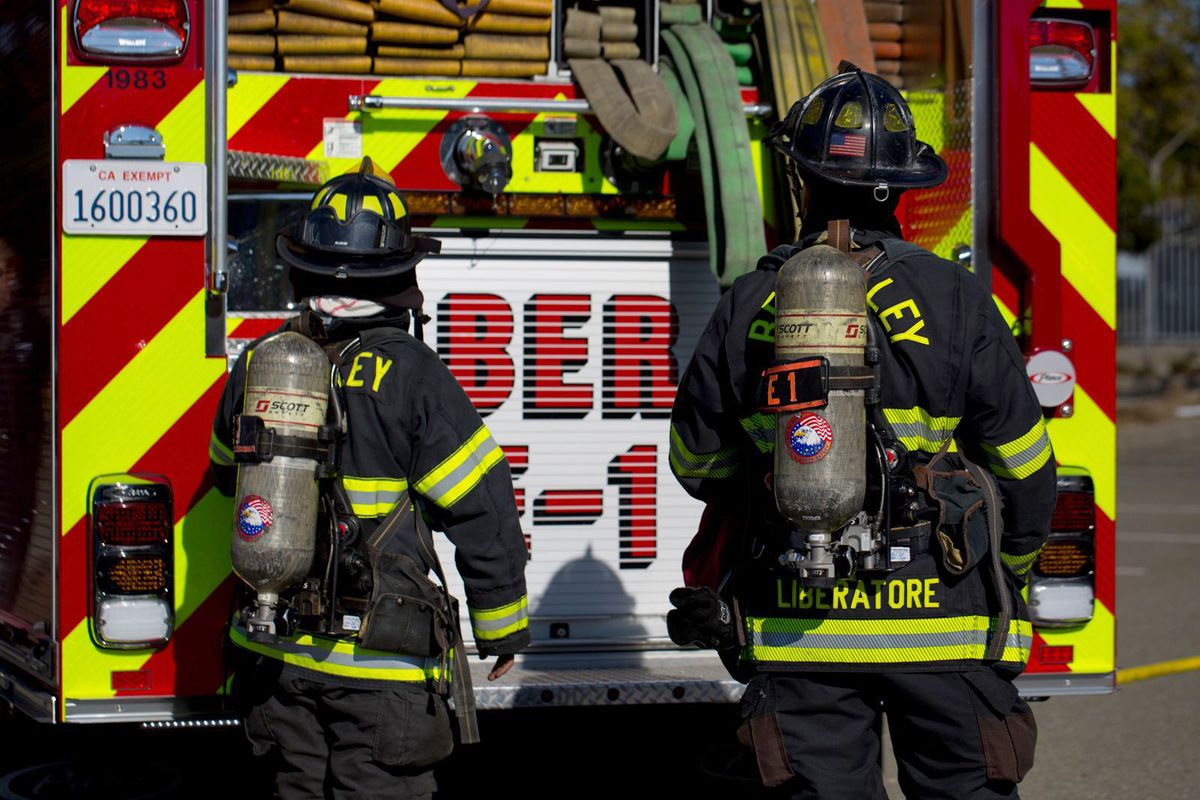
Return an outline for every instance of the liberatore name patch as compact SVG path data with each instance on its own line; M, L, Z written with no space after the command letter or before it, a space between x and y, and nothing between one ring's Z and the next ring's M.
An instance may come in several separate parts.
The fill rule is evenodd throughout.
M816 414L808 412L791 417L788 430L788 455L798 463L811 463L824 458L832 447L833 431L827 420Z
M246 540L252 540L266 531L272 525L273 513L270 504L264 499L257 495L249 495L243 498L238 511L237 525L239 536Z

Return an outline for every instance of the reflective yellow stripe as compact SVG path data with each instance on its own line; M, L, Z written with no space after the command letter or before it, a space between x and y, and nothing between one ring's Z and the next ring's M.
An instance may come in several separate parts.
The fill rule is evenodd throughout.
M758 450L763 453L770 453L774 451L777 422L775 416L762 413L756 413L739 419L741 426L754 443Z
M400 478L384 478L343 476L342 481L353 512L356 516L365 518L386 516L402 499L407 499L408 480Z
M210 460L215 464L223 466L229 466L234 464L234 457L231 449L222 442L215 431L211 435L209 451Z
M528 596L522 596L518 601L493 609L481 610L469 607L472 626L476 640L492 641L501 639L528 627Z
M1000 445L982 444L983 449L988 453L991 470L1000 477L1019 480L1030 476L1040 469L1050 458L1052 451L1044 420L1039 417L1031 429L1019 438Z
M692 453L684 443L675 426L670 427L670 450L669 461L675 476L706 479L720 479L730 477L738 471L739 466L736 448L731 447L706 454Z
M1019 576L1024 576L1029 570L1040 554L1041 548L1025 555L1011 555L1007 553L1001 552L1000 557L1002 563Z
M373 680L420 682L439 679L441 672L437 659L416 657L366 649L344 641L328 640L307 635L283 639L272 645L250 641L238 623L230 626L230 640L240 647L291 665L330 675Z
M449 508L474 488L491 469L503 459L503 451L493 440L486 426L481 426L467 441L415 484L416 490L442 508Z
M747 629L750 641L741 654L744 659L759 661L862 664L891 664L981 660L985 657L990 633L997 621L984 615L967 616L926 619L893 619L841 620L789 618L747 618ZM1032 640L1032 626L1026 621L1014 620L1009 627L1009 638L1002 660L1022 664L1027 660Z
M910 451L939 452L944 443L953 436L961 417L935 417L923 408L915 406L911 408L883 408L882 413L894 436Z
M108 72L108 67L80 65L68 65L68 39L72 35L69 27L67 3L61 9L60 20L61 30L60 65L61 86L60 103L61 109L60 114L64 116L79 99Z

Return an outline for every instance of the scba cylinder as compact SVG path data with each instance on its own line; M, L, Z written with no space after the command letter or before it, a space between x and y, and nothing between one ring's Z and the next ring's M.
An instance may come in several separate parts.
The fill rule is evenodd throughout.
M826 407L778 415L774 475L774 491L779 511L801 530L814 533L838 531L862 510L866 490L865 419L864 391L830 390ZM831 368L864 365L866 337L865 275L862 268L845 253L823 244L801 250L780 268L776 283L776 361L796 361L805 357L826 356Z
M258 593L258 608L255 621L273 632L274 607L279 593L308 576L314 559L318 505L317 461L309 458L275 455L269 460L239 465L231 553L233 567L237 575ZM329 393L329 360L320 346L307 337L291 331L271 336L258 344L249 356L243 415L262 418L264 429L278 436L317 442L320 427L325 424Z

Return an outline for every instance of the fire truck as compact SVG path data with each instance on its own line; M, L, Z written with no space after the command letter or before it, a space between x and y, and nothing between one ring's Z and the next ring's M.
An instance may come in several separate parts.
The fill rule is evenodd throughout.
M1115 361L1115 0L1034 0L813 4L807 0L701 3L681 21L678 3L627 2L638 54L678 99L671 150L659 161L636 157L605 113L611 98L584 89L566 56L572 2L545 2L545 49L526 70L471 66L471 34L447 27L445 52L467 54L447 68L394 65L382 16L389 4L342 0L366 44L343 62L314 62L286 54L311 2L224 3L199 0L62 0L4 8L0 39L8 113L0 156L6 178L0 232L0 698L39 721L190 725L231 720L222 647L236 589L228 555L233 509L208 476L211 421L229 366L242 349L296 311L272 247L276 230L302 215L315 187L369 154L405 191L418 226L444 243L419 269L427 304L426 339L459 379L507 455L527 543L531 647L503 682L475 682L480 708L734 701L741 693L711 652L677 649L666 636L667 599L702 511L670 474L668 418L678 377L722 290L768 246L794 235L790 197L763 139L772 121L854 49L905 89L921 139L935 147L951 168L945 185L907 194L900 209L906 236L987 281L1027 360L1060 467L1052 537L1035 564L1027 593L1037 632L1021 689L1029 697L1114 690ZM689 39L711 44L708 57L688 61Z

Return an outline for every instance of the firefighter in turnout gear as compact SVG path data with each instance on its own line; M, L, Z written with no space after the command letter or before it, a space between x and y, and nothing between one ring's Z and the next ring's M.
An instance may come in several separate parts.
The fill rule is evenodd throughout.
M458 643L457 605L427 575L442 573L426 523L444 531L456 548L455 560L465 585L470 622L480 657L499 656L489 680L503 675L530 640L524 570L527 556L506 458L460 386L432 350L406 330L411 319L419 334L422 300L413 267L440 243L412 233L405 203L388 176L365 159L357 169L322 186L303 220L277 237L277 248L303 312L283 327L314 339L329 355L330 419L332 457L322 464L316 556L310 578L290 595L282 592L276 636L251 636L239 615L229 631L238 663L236 686L254 753L271 755L278 797L425 798L434 792L433 766L451 753L455 738L445 696L454 692L460 742L476 740L466 660ZM260 460L264 449L288 442L278 437L245 445L248 363L263 339L248 348L235 363L216 412L210 453L217 486L232 495L243 451ZM269 537L272 516L263 497L251 498L253 525L245 537Z
M743 741L751 745L761 779L793 798L884 798L880 764L880 709L886 711L905 796L967 800L1017 797L1017 785L1031 765L1037 727L1011 681L1025 667L1033 636L1020 591L1048 533L1055 499L1055 462L1041 409L1026 376L1023 356L985 286L971 272L902 240L894 213L901 191L941 183L947 166L917 138L906 101L887 82L844 62L837 73L796 104L767 139L786 159L803 220L801 241L772 250L722 296L681 380L671 419L670 465L686 491L708 504L700 532L685 558L685 575L712 577L673 592L669 627L674 641L716 647L735 675L749 682L743 698ZM777 446L800 462L820 459L839 431L818 419L777 440L777 416L763 405L760 383L775 357L777 277L781 266L813 244L843 237L864 273L877 395L864 405L881 462L869 475L888 474L888 497L867 491L866 515L881 509L886 536L876 564L814 582L785 562L796 525L778 513L772 484Z

